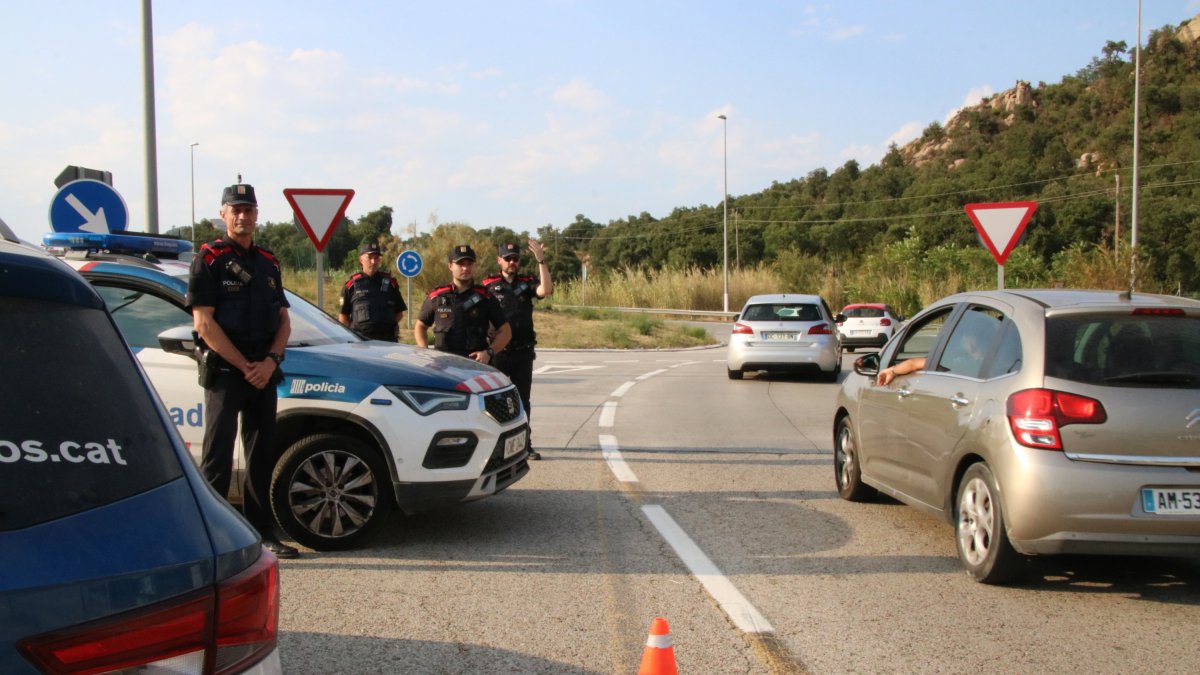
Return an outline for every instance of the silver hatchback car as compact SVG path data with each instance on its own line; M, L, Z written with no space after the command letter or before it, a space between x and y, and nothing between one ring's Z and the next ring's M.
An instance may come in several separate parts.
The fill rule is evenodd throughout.
M837 489L844 499L864 502L878 491L950 521L955 527L959 557L969 574L983 583L1004 583L1021 572L1023 556L1057 553L1200 556L1200 302L1179 297L1099 291L1011 290L959 294L935 302L913 318L882 352L861 357L840 390L834 418L834 465Z
M841 345L836 323L842 316L833 314L824 300L819 295L789 294L752 295L735 320L727 350L727 370L729 379L741 380L745 371L785 370L821 374L830 381L836 381L841 371Z

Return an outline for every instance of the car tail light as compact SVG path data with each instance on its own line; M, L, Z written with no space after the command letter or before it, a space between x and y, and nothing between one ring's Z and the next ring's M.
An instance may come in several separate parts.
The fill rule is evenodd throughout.
M811 326L807 332L810 335L829 335L833 333L830 325L826 323L823 323Z
M754 332L752 328L742 323L735 323L732 332L733 334L752 335Z
M880 322L879 322L881 326L890 326L892 322L889 318L884 317L880 319Z
M1061 450L1062 446L1059 430L1063 427L1072 424L1103 424L1107 419L1105 410L1100 401L1087 397L1046 389L1030 389L1017 392L1010 396L1007 403L1007 413L1012 431L1017 442L1028 447Z
M279 606L278 559L266 549L255 564L217 586L121 615L19 641L18 649L45 673L83 675L130 669L152 672L229 674L253 664L271 652L277 645Z

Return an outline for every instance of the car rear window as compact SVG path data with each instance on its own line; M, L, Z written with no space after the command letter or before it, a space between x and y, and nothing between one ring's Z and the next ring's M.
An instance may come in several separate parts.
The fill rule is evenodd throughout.
M866 307L849 308L843 311L844 315L849 318L881 318L886 314L882 308Z
M183 472L153 395L139 373L131 355L103 311L74 305L0 296L0 372L5 373L5 386L0 388L0 502L0 531L19 529L104 505L145 491L181 476Z
M1047 346L1046 375L1086 383L1119 386L1182 388L1200 388L1200 317L1132 314L1108 315L1051 317L1047 321Z
M772 303L770 304L758 304L747 307L741 318L746 321L815 321L822 320L822 316L816 304L786 303Z

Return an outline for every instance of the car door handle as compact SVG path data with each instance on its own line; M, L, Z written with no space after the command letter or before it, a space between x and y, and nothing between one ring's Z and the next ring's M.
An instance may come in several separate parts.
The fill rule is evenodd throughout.
M960 408L969 404L971 402L960 394L955 394L950 397L949 400L952 405L957 408Z

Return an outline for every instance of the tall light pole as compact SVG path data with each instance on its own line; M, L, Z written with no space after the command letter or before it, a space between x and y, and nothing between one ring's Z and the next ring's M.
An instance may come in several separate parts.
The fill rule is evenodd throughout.
M194 236L196 222L195 213L195 205L194 172L194 148L200 144L197 142L190 143L191 175L191 223L193 234L193 240Z
M723 241L723 312L729 312L729 286L728 263L728 209L727 164L727 118L725 114L717 115L723 122Z

